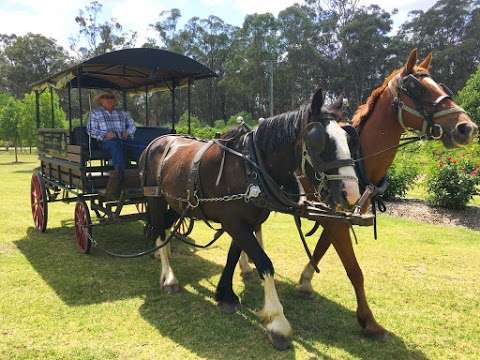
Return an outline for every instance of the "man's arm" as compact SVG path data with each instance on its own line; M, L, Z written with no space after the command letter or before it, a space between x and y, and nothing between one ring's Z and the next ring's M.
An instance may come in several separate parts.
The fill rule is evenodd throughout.
M129 136L133 137L134 133L135 133L136 129L134 122L134 121L128 112L124 112L125 117L126 121L126 130Z
M94 111L89 114L89 119L87 125L87 133L92 137L101 141L102 140L104 139L106 134L107 134L106 126L101 126L104 121L103 117L98 113L98 112Z

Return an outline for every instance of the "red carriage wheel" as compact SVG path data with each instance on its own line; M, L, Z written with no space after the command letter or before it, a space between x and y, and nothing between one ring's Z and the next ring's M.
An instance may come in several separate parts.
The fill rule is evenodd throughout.
M43 178L39 172L35 172L32 176L31 181L31 205L32 213L34 224L36 229L41 232L45 232L47 227L48 213L48 202L46 188Z
M192 232L194 225L194 220L191 218L185 217L182 221L177 231L178 234L183 236L186 237Z
M91 220L88 207L85 201L80 200L76 202L74 218L75 222L75 241L80 252L85 253L89 253L92 244L91 239L92 233Z

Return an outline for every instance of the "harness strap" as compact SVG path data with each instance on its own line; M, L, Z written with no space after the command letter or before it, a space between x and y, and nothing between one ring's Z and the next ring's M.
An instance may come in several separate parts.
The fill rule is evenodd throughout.
M320 273L320 271L317 264L314 263L313 258L301 228L301 220L300 216L296 215L294 215L295 224L303 245L306 253L309 259L310 264L314 269L316 273Z
M402 79L399 73L399 75L389 81L388 88L394 100L393 100L398 112L397 118L400 125L406 131L410 129L405 125L403 117L403 110L423 120L421 131L411 129L420 137L428 136L433 139L437 139L441 138L443 134L443 130L440 125L433 123L433 119L439 118L446 115L454 113L465 113L466 111L461 107L456 104L453 106L446 109L431 113L424 114L415 109L410 107L400 100L399 89ZM450 95L446 94L438 97L433 103L434 108L438 106L443 101L447 99L451 99ZM433 135L433 129L437 126L440 130L438 135ZM407 94L417 105L418 107L418 99L413 98Z

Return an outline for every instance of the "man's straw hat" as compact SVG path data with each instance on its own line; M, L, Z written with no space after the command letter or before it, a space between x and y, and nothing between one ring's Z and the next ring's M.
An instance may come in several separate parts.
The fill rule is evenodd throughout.
M102 92L95 96L93 102L95 106L100 106L100 100L105 97L113 97L114 99L115 104L116 104L118 100L116 96L113 92L109 91L102 91Z

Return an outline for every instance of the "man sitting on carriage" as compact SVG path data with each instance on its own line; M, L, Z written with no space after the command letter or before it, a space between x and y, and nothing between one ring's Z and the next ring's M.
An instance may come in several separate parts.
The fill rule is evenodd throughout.
M110 91L104 91L94 98L94 104L98 107L90 113L87 126L87 132L89 136L97 140L104 151L110 155L113 166L115 170L110 175L106 190L106 197L110 199L118 198L124 186L125 170L128 160L138 160L145 147L146 146L134 141L133 138L136 128L133 120L127 112L114 109L117 99L114 93Z

